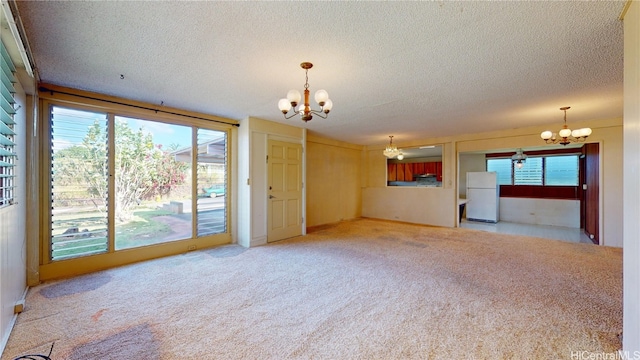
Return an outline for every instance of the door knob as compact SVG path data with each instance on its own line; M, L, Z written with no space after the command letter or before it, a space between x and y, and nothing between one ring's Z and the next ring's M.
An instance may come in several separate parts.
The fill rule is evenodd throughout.
M269 199L274 199L275 197L276 196L270 195L269 194Z

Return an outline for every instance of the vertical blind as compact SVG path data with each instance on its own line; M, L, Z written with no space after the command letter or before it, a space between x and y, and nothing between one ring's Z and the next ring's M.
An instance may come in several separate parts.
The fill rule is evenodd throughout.
M4 207L13 204L14 199L15 175L15 162L16 158L14 138L16 134L14 130L15 123L14 118L15 111L14 106L14 95L15 91L14 86L15 79L14 74L16 70L3 43L2 42L0 53L1 51L1 86L0 90L1 94L0 99L0 207Z

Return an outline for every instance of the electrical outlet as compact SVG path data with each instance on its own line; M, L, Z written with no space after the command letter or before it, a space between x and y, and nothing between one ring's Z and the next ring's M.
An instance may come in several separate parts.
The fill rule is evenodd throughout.
M189 245L187 249L188 251L192 251L196 250L196 246L194 245Z

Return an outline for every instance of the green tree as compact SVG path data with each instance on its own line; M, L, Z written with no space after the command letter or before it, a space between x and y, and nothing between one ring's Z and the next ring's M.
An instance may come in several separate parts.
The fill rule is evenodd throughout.
M152 134L146 133L141 129L134 131L129 127L126 121L116 121L115 126L115 216L120 221L126 221L130 219L134 208L141 200L159 195L168 194L174 186L184 183L188 164L176 161L171 154L171 150L176 147L170 147L167 151L163 151L161 145L154 145Z
M167 194L177 185L184 183L188 165L175 160L171 153L175 146L163 151L161 145L154 145L152 133L145 133L141 128L135 131L130 128L126 121L116 121L114 145L115 159L115 174L114 178L115 188L115 213L117 221L126 222L132 217L134 208L144 199ZM108 197L107 166L107 135L104 127L97 122L90 126L81 144L59 151L56 155L54 166L55 179L60 185L86 185L86 192L105 206Z

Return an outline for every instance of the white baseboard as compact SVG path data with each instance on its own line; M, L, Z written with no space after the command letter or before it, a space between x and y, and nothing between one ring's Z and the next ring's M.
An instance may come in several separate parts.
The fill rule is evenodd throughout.
M14 326L17 320L18 314L16 313L15 312L10 322L7 330L8 330L5 334L5 336L1 339L0 346L0 357L2 356L7 343ZM16 302L19 303L25 304L26 298L27 293L30 287L26 287L21 298Z

